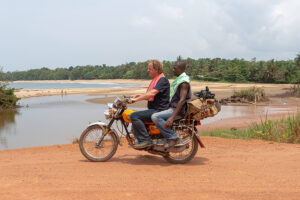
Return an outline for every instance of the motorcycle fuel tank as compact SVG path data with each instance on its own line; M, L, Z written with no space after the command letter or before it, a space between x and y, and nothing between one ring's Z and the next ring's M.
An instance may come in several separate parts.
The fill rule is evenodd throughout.
M130 123L131 123L130 116L133 112L137 112L136 111L128 109L126 110L122 113L122 116L125 122Z

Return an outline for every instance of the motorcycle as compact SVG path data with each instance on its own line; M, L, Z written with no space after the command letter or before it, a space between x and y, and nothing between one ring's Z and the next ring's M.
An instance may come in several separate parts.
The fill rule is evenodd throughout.
M126 109L130 98L125 96L122 100L117 97L113 103L108 105L108 110L104 113L106 119L110 121L106 123L99 121L92 123L83 131L80 137L79 142L80 151L88 160L96 162L103 162L109 160L116 152L118 147L121 143L122 136L124 136L131 147L136 143L136 139L131 129L130 122L130 116L135 110ZM166 140L154 123L144 123L151 138L152 145L141 150L144 150L150 153L162 156L169 162L175 164L183 164L188 162L194 157L198 150L198 143L202 149L204 146L197 132L196 127L197 125L201 125L200 121L190 119L178 118L173 121L172 128L177 134L181 142L169 148L165 148L165 144ZM122 131L120 135L113 127L114 122L121 122ZM123 127L126 133L123 135Z

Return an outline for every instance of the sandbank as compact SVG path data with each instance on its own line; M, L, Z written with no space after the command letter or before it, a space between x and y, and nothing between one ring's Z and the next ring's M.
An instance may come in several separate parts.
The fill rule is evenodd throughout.
M143 86L135 87L113 88L79 88L57 89L18 89L14 92L19 98L23 98L43 96L57 95L80 94L108 95L125 95L140 94L145 92L151 80L144 80L122 79L106 79L104 80L77 80L73 81L67 80L61 80L41 81L44 82L86 82L95 83L99 82L106 83L129 83L140 84ZM192 92L196 92L206 88L204 86L208 86L213 93L215 93L218 99L225 98L231 96L235 90L239 90L255 86L256 87L263 88L268 96L272 96L284 93L288 89L293 85L287 84L267 84L245 83L219 83L205 82L191 81ZM42 82L40 81L21 81L24 82ZM174 81L171 78L170 82Z

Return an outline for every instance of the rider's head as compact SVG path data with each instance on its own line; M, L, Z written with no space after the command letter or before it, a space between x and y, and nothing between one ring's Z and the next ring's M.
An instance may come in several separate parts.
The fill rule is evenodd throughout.
M161 62L157 60L150 60L148 63L148 68L147 72L148 72L150 77L152 78L156 78L155 77L163 72L163 66Z
M175 62L173 70L174 75L177 76L178 76L184 72L186 67L186 63L182 61L179 61Z

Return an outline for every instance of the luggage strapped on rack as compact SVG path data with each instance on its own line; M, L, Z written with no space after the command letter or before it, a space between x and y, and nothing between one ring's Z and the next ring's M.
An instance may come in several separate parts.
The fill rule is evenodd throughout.
M214 98L216 94L212 94L206 86L206 90L202 90L199 92L193 94L198 98L192 101L187 103L187 110L185 115L185 119L191 119L198 120L198 121L208 117L212 117L216 115L221 110L221 106L219 102Z

